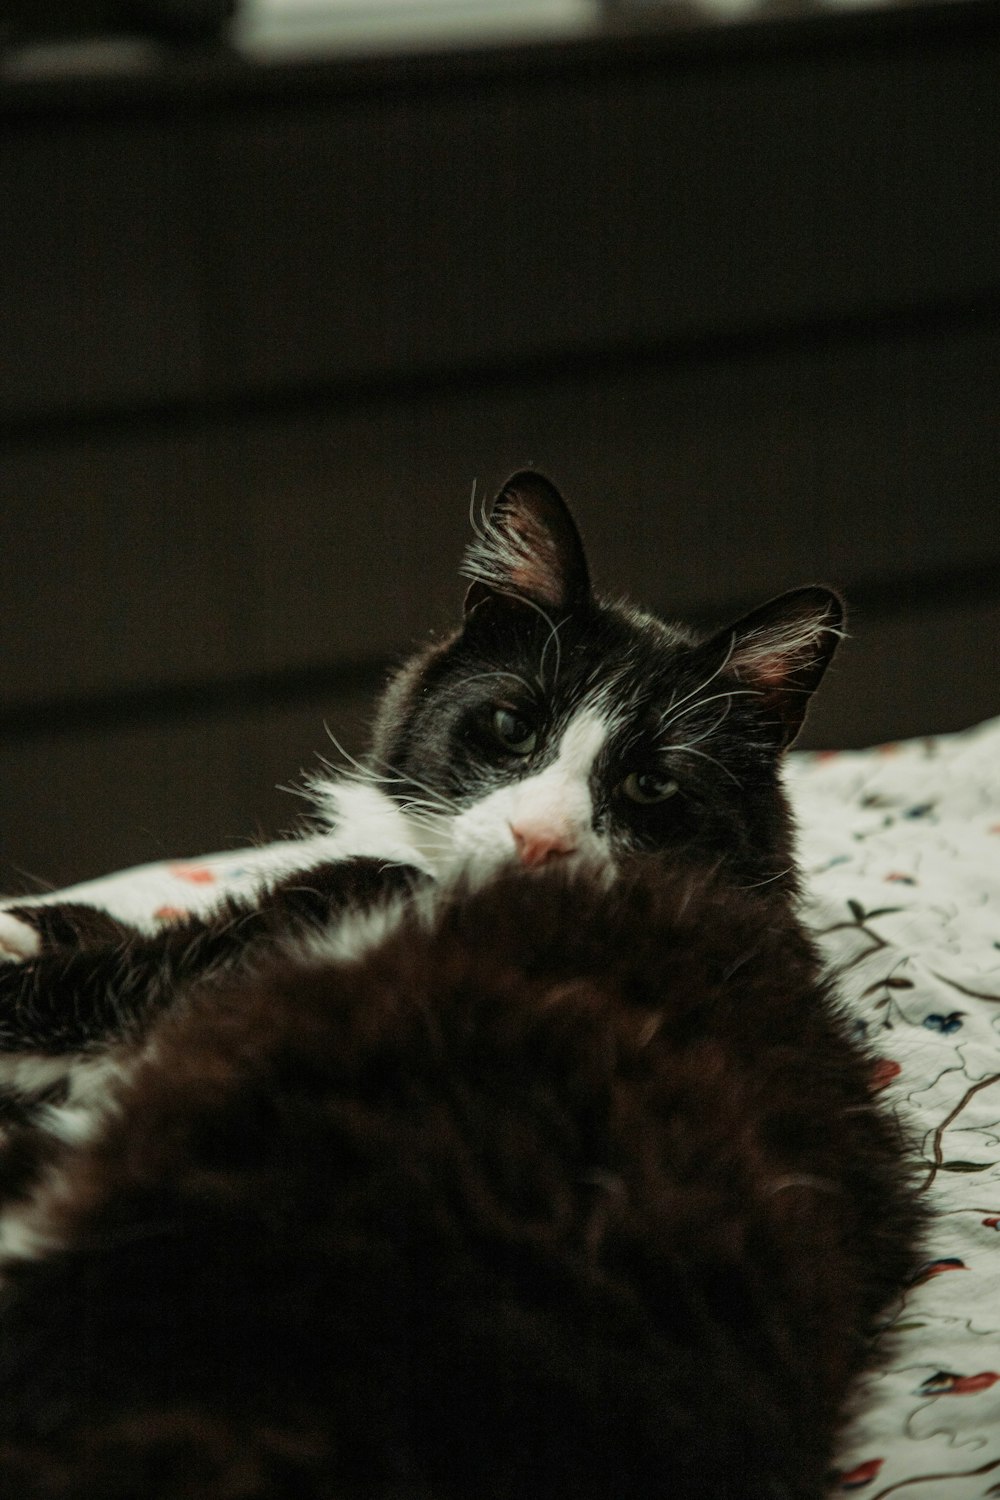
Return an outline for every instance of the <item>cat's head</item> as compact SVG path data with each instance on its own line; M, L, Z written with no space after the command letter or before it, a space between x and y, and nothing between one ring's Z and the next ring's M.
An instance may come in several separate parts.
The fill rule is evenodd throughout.
M535 471L513 475L477 527L461 571L470 579L463 624L447 639L427 647L401 669L385 692L373 735L370 770L407 816L415 842L436 874L518 860L528 866L583 859L613 862L635 854L723 863L740 884L793 881L789 818L779 779L780 758L800 728L807 705L836 648L844 615L839 598L827 588L807 587L787 593L713 634L701 634L594 595L579 533L561 495Z

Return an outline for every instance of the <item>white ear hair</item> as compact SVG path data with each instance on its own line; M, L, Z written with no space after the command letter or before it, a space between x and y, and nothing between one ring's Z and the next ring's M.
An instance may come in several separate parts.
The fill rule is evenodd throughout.
M800 729L810 698L819 683L843 634L844 611L841 599L831 590L814 585L783 594L740 620L714 638L713 646L725 648L725 670L745 683L760 695L761 707L773 716L782 746L790 744Z
M768 627L760 627L735 640L728 665L733 670L763 684L783 681L788 675L828 649L830 635L839 641L846 634L841 627L831 625L826 614L810 616L794 616Z
M472 584L466 599L467 614L489 595L500 595L529 601L548 611L571 607L589 594L589 579L582 543L567 506L556 488L540 474L526 470L511 477L497 497L490 514L476 528L476 537L468 548L460 571Z

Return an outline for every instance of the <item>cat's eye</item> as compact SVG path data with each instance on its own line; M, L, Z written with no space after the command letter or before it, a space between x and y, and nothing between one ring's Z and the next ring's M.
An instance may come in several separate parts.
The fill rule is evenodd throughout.
M620 790L628 800L641 805L649 805L666 801L679 790L678 783L674 780L656 772L631 772L621 784Z
M524 717L506 708L498 708L493 711L491 722L494 734L506 751L518 755L528 755L537 747L538 735L533 725Z

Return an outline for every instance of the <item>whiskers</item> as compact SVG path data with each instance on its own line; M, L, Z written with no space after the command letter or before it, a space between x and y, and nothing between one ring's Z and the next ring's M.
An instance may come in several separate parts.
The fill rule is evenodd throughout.
M719 677L726 668L734 652L736 641L735 631L731 637L727 652L718 666L704 681L678 701L673 693L665 714L669 715L673 709L679 710L692 699L696 698ZM671 718L667 723L674 722ZM673 717L677 718L676 712Z
M666 733L675 723L693 713L699 712L713 702L723 701L724 705L721 715L714 725L700 738L708 738L721 724L730 713L733 699L742 696L762 696L757 689L731 689L721 693L713 694L705 698L698 698L692 702L688 701L695 697L694 693L689 694L675 707L672 699L658 727L661 733ZM710 681L702 686L710 686ZM682 707L685 703L690 706Z
M789 864L774 874L763 879L740 887L741 890L746 891L755 890L778 881L783 880L793 874L796 868L794 864Z
M496 679L508 679L518 684L532 700L537 700L540 683L532 683L522 675L509 669L492 669L463 678L464 683Z
M423 852L432 855L448 852L452 846L447 824L461 810L455 799L386 761L376 757L369 763L361 762L347 751L328 726L324 726L329 738L346 764L339 765L320 759L337 779L326 785L327 793L336 789L336 780L388 792L400 810L420 832L419 844Z
M566 621L555 621L546 609L536 601L520 593L508 595L516 599L518 603L533 610L541 619L547 629L548 633L542 648L536 680L539 689L544 693L549 693L554 690L559 680L562 662L562 651L559 633ZM550 681L546 681L546 663L550 650L554 651L554 665Z
M328 724L324 723L324 732L346 765L338 765L322 756L318 757L324 768L334 774L337 779L356 783L371 784L377 779L372 768L354 757L338 739Z
M693 755L706 761L717 767L736 787L742 789L742 783L736 775L722 762L706 752L696 748L697 741L692 742L682 742L674 744L661 744L657 747L660 754L670 754L677 753Z
M759 690L748 688L732 688L706 695L706 691L725 669L732 655L736 639L735 634L722 661L708 677L678 700L676 694L672 696L660 720L657 731L657 749L664 754L689 754L705 760L714 766L739 788L743 785L732 770L720 760L698 747L715 736L731 713L734 699L747 696L761 697ZM700 714L714 703L722 703L721 711L710 725L686 739L671 742L667 736L685 719Z
M487 540L487 530L489 523L487 504L485 497L477 502L478 478L474 478L471 487L469 507L469 520L470 528L478 540L484 544Z

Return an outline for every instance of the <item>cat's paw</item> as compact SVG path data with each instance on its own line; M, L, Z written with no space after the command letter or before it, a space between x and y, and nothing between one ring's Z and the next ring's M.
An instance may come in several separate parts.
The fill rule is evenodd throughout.
M18 962L35 957L40 952L41 942L38 932L26 922L7 911L0 910L0 962Z

